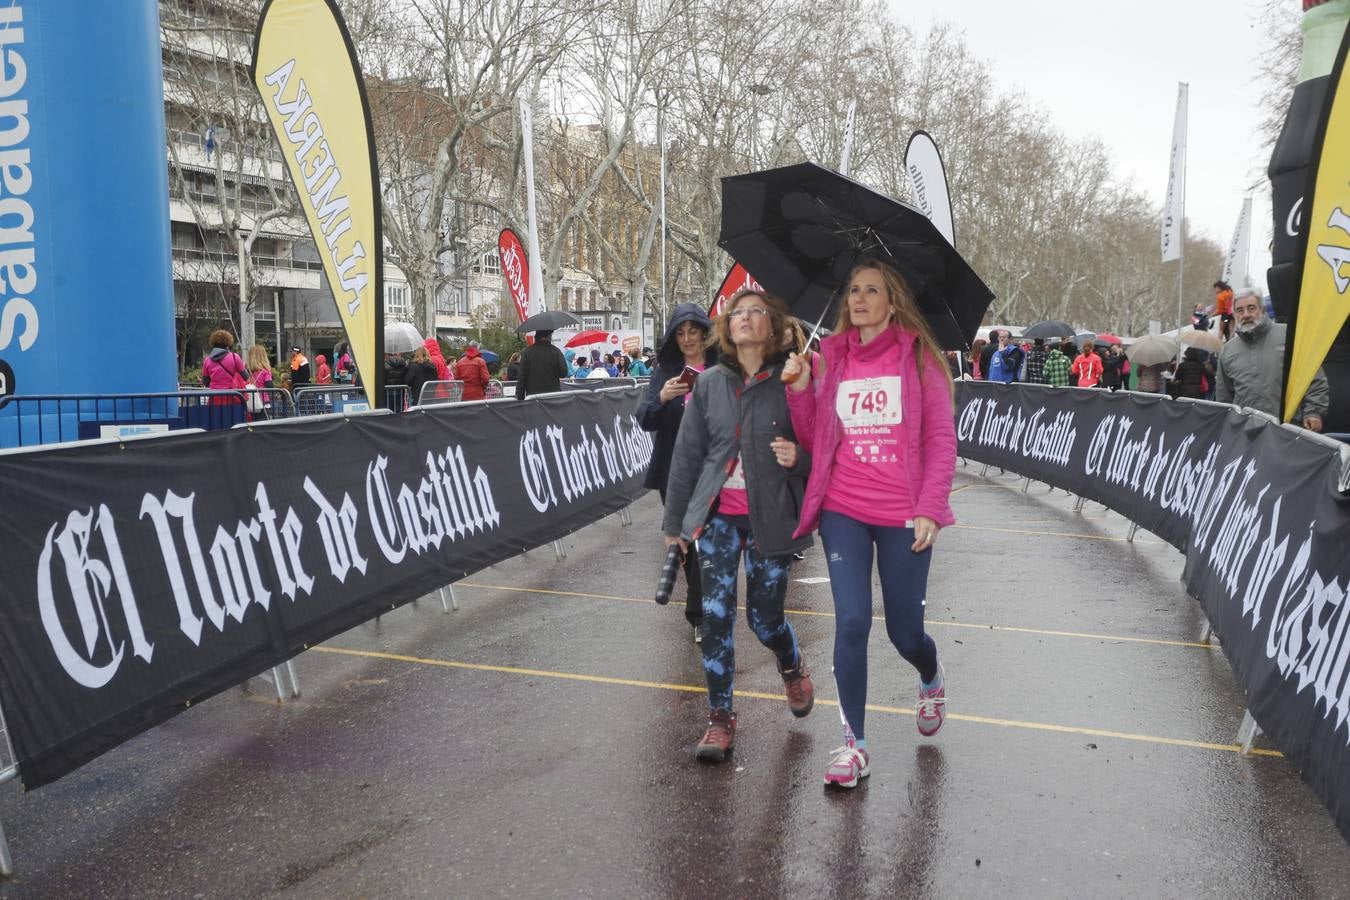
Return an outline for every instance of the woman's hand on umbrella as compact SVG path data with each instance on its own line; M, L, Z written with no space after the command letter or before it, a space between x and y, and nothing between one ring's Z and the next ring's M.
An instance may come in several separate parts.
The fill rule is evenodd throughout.
M662 387L659 394L662 404L667 403L676 398L689 393L692 387L686 382L682 380L679 375L666 381Z
M790 469L796 465L798 457L798 449L797 444L782 437L777 437L771 443L771 448L779 465L786 469Z
M793 390L799 392L804 390L810 385L811 373L808 360L797 353L792 353L786 362L781 375L781 380Z
M664 541L665 545L668 549L671 545L677 544L679 545L682 553L687 554L688 550L688 541L687 541L681 537L665 536Z
M936 522L929 517L917 516L914 521L915 540L911 548L913 552L918 553L932 548L940 528Z

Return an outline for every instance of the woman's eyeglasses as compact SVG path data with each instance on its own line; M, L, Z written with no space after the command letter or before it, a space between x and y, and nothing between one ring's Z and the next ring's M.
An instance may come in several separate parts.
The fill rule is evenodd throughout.
M741 318L752 315L760 317L767 317L771 311L767 307L755 306L750 307L739 307L728 314L730 318L734 319Z

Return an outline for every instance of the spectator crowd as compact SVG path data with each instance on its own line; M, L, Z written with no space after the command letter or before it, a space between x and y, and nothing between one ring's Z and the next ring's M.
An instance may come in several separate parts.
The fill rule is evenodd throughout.
M1215 282L1216 301L1212 307L1197 307L1191 325L1196 333L1213 334L1219 348L1216 353L1190 345L1170 361L1134 366L1125 348L1116 339L1101 340L1092 335L1055 341L1038 338L1027 342L1014 339L1009 330L995 328L976 341L966 356L948 352L948 364L955 378L1115 391L1125 389L1143 393L1165 393L1174 398L1205 399L1247 407L1281 418L1286 326L1273 320L1268 305L1253 290L1235 292L1225 282ZM1331 398L1326 377L1319 369L1292 421L1314 431L1321 431Z

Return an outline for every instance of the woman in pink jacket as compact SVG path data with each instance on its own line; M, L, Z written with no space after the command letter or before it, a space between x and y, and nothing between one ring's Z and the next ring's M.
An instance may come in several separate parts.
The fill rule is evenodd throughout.
M835 750L824 777L825 784L850 789L869 773L864 724L867 677L867 645L872 619L872 575L874 554L881 583L887 633L900 655L917 668L920 679L917 722L920 733L930 737L941 727L945 713L945 689L936 647L924 629L924 604L933 543L940 529L955 522L948 500L956 459L952 380L940 350L902 277L883 261L865 260L852 270L834 335L825 340L815 373L795 354L784 369L793 428L815 460L803 502L799 535L818 527L827 556L836 617L833 663L844 725L845 745Z

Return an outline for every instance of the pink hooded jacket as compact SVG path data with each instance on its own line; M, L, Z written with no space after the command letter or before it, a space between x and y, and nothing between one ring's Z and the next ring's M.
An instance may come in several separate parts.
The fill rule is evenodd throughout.
M918 336L896 325L891 326L898 331L900 350L893 369L901 376L907 438L903 463L909 474L909 495L913 500L912 515L928 517L944 528L956 522L948 500L955 469L957 444L953 403L944 363L928 358L921 385L917 365ZM844 432L835 408L835 398L845 366L854 328L822 341L823 374L818 372L810 388L803 391L786 390L793 428L807 451L812 454L813 463L806 490L799 526L794 537L816 530L832 472L835 454Z

